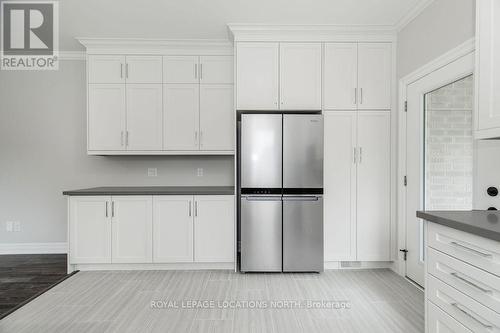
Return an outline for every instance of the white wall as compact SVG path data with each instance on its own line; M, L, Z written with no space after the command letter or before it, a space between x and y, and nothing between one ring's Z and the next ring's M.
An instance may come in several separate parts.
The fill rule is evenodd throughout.
M4 71L0 72L0 243L66 242L66 201L62 194L62 190L108 185L233 185L233 157L135 157L131 156L113 157L86 156L85 65L83 61L61 61L59 71L38 72ZM5 221L19 221L23 224L21 232L6 232ZM158 167L158 177L147 177L147 167ZM204 167L204 177L196 177L197 167Z

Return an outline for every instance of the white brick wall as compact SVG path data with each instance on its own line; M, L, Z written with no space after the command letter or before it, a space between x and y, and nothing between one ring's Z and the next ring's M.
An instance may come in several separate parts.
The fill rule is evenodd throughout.
M470 76L434 91L426 95L425 162L425 210L465 210L472 209L473 189L472 185L473 175L473 147L472 124L473 88L473 78Z

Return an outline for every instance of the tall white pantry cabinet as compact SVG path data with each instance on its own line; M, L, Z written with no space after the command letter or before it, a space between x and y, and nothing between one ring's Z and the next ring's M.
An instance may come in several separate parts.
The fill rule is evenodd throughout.
M394 63L392 37L383 36L380 40L359 35L359 41L344 41L346 37L339 37L332 33L331 40L322 33L305 40L306 33L294 35L285 30L282 35L272 30L258 33L242 32L244 28L236 26L234 30L236 62L236 107L238 111L268 112L279 111L290 112L299 111L322 112L324 116L324 234L325 262L332 262L324 268L337 267L346 261L369 262L388 262L395 259L394 224L391 200L392 186L392 121ZM336 42L337 37L342 41Z

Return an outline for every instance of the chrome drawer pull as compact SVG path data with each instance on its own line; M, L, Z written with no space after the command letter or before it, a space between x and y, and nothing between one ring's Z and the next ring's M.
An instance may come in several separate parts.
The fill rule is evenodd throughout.
M457 242L451 241L453 242L449 243L455 246L459 247L463 249L474 253L479 255L483 257L492 257L492 254L485 253L474 249L461 244Z
M461 305L457 303L451 303L451 305L461 312L463 313L477 322L484 327L484 328L489 329L493 328L493 326L485 323L480 320L474 316L464 309L463 309Z
M485 293L492 293L492 290L485 289L474 283L459 275L460 274L456 272L452 272L451 275L460 280L477 289Z

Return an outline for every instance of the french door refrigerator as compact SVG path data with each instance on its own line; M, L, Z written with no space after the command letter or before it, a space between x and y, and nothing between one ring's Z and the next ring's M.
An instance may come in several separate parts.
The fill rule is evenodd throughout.
M240 188L240 223L241 255L240 270L244 272L323 272L323 119L321 114L242 114L240 128L240 157L239 166Z

